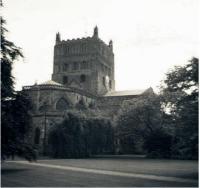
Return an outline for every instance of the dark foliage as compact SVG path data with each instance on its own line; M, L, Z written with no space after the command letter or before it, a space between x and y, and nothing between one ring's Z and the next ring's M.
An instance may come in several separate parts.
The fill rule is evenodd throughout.
M53 130L51 132L49 136L49 153L52 157L57 158L73 158L88 157L91 155L113 152L113 132L111 124L109 121L103 119L93 118L87 118L70 113L68 113L68 116L63 123L59 125Z
M167 142L167 138L171 138L169 134L167 134L168 130L166 127L166 117L161 107L160 97L155 95L147 95L149 96L142 97L136 100L131 100L127 102L124 106L120 115L118 118L117 123L116 134L120 142L120 153L135 153L133 154L141 153L145 154L146 153L148 157L160 157L164 158L166 157L170 157L171 141ZM164 142L168 143L163 147Z
M1 134L2 134L1 143L2 147L1 152L2 158L5 159L8 157L16 155L23 157L29 160L33 159L37 158L36 157L33 146L29 144L29 142L27 138L26 137L26 133L28 133L30 129L30 115L28 111L26 110L31 109L31 105L30 101L26 95L22 92L18 92L12 99L3 100L2 103L2 114L1 112L2 117Z
M169 114L171 117L172 122L169 122L169 125L174 128L172 155L176 158L191 159L198 159L198 97L199 93L198 78L198 64L199 60L197 58L193 58L187 65L180 67L175 67L171 72L167 73L167 77L162 86L161 91L161 95L163 100L163 104L170 110Z
M143 141L138 137L136 139L136 137L132 135L130 135L126 136L120 137L120 149L119 153L122 154L142 154L143 152L142 147L142 143L139 143Z
M147 156L153 158L169 158L171 157L172 143L172 136L162 129L159 129L149 134L145 139L143 148L147 151Z
M189 64L181 67L176 67L167 74L165 79L161 88L161 94L157 96L148 96L136 100L128 101L122 110L122 112L117 121L116 135L120 141L121 151L123 153L129 153L127 152L137 153L137 146L143 146L143 152L147 154L148 157L165 158L198 159L198 79L198 59L193 57Z
M33 148L28 142L25 138L25 135L29 129L29 116L28 112L30 108L30 102L27 97L21 92L14 92L14 79L12 75L12 65L18 58L23 56L19 47L15 46L15 44L7 39L6 36L7 29L5 27L5 21L1 16L1 76L1 136L2 134L1 143L1 153L2 159L6 159L8 157L16 155L22 156L29 160L35 159L35 153Z
M2 71L1 78L1 96L2 100L3 100L8 97L12 97L14 92L13 83L14 85L14 79L11 72L12 70L12 66L14 62L14 61L18 59L18 57L23 57L23 56L19 47L15 46L16 45L12 42L6 39L5 34L6 36L7 29L3 26L5 25L5 21L1 16L1 73Z

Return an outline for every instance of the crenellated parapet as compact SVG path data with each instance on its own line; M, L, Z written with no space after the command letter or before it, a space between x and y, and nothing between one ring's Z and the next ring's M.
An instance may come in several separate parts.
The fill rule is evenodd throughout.
M73 48L71 49L65 50L65 52L70 51L75 51L79 53L84 51L84 47L85 49L85 51L87 51L86 47L88 50L92 50L90 49L96 47L98 52L98 48L105 48L105 50L107 50L110 55L113 55L112 50L113 52L113 46L112 41L109 41L109 44L107 44L102 40L98 37L98 30L97 25L94 29L94 32L92 37L88 37L76 38L65 40L61 40L60 33L57 33L56 36L56 43L55 48L57 48L62 51L64 47L65 48ZM68 53L62 53L62 52L59 54L64 54L66 55ZM87 46L81 46L85 44L87 44ZM77 49L72 49L75 48Z

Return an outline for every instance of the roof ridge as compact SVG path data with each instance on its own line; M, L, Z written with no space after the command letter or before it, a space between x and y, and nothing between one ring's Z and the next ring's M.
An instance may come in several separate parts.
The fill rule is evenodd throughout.
M54 81L55 80L48 80L44 82L43 82L37 85L57 85L61 86L63 85L59 83Z
M112 91L107 92L104 96L122 96L125 95L123 96L128 95L139 95L145 92L147 89L136 89L132 90L126 90Z

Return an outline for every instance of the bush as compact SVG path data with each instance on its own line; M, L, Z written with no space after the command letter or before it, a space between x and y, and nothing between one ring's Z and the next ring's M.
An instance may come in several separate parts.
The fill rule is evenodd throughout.
M88 157L95 154L112 153L114 149L113 144L113 130L110 121L100 118L87 118L76 114L68 113L67 118L63 122L63 123L55 127L56 128L50 132L49 137L49 155L55 158L73 158Z
M154 158L169 158L171 157L172 141L172 136L167 133L162 129L160 129L155 131L146 137L144 141L144 149L145 149L147 153L147 157Z
M172 158L181 159L190 159L197 160L198 158L198 132L195 136L186 138L184 139L181 138L176 136L173 143L172 152Z

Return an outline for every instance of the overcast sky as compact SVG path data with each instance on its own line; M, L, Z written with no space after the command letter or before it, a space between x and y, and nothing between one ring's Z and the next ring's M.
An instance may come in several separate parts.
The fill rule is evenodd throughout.
M194 56L198 57L199 40L198 37L198 0L4 0L4 17L7 21L7 28L10 32L8 36L10 40L14 41L17 45L21 47L25 58L23 63L16 63L13 72L16 79L16 89L20 90L22 86L34 84L36 80L39 83L50 79L53 69L53 50L56 32L60 31L62 40L91 36L93 32L93 28L97 25L99 29L99 37L107 43L111 39L113 40L115 59L115 77L117 90L127 90L147 88L151 86L155 89L163 78L165 73L175 65L185 64L190 59Z

